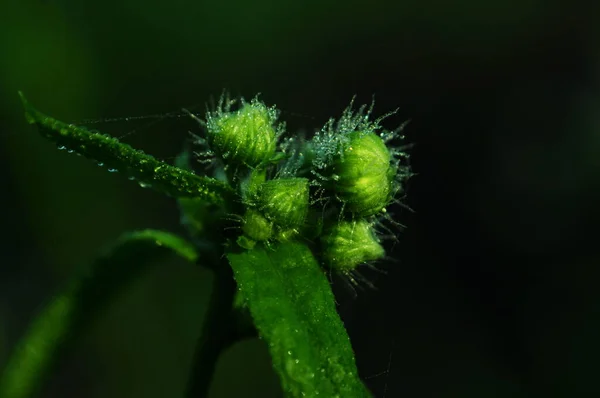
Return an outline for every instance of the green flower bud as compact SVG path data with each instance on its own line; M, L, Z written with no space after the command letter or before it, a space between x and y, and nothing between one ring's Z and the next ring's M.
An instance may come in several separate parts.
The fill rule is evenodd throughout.
M321 212L310 209L309 210L303 226L285 229L279 229L274 236L274 239L280 242L287 242L297 238L299 235L303 238L312 241L321 235L323 226L323 218Z
M389 150L382 139L377 134L370 132L357 131L349 134L347 143L332 162L330 181L327 185L335 192L337 196L344 204L344 210L360 217L367 217L378 213L388 205L392 198L394 191L393 187L396 171L392 164L392 158Z
M309 193L308 180L305 178L282 178L267 181L259 187L257 195L257 206L264 216L282 229L297 228L303 225L307 215L309 204Z
M372 228L372 224L364 220L357 221L343 221L336 224L325 234L321 238L323 249L323 258L328 266L343 273L347 273L353 270L359 265L363 263L383 258L385 255L385 250L380 244Z
M228 112L228 106L224 109L220 109L207 115L207 141L212 150L223 159L232 164L255 167L271 160L275 155L279 133L274 125L278 115L276 109L267 107L261 102L255 99L248 103L242 103L242 107L234 112Z
M273 227L272 223L255 210L249 208L244 215L242 230L245 236L255 241L265 241L271 238L273 231Z

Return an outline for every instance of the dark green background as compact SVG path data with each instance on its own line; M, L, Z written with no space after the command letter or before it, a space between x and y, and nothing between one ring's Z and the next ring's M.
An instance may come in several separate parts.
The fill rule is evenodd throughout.
M109 122L105 119L177 112L183 107L200 110L223 90L250 98L260 91L265 102L278 105L291 131L319 129L329 117L338 116L355 93L360 104L376 98L376 116L399 107L399 113L384 124L391 129L410 117L407 139L415 144L412 166L419 175L410 183L408 203L417 213L393 209L397 219L408 226L390 252L391 261L379 264L387 276L364 272L380 291L361 291L356 299L340 282L335 285L343 317L356 350L360 373L377 397L466 397L593 396L600 392L596 379L600 353L600 253L598 249L600 159L600 8L575 1L326 1L106 1L102 2L9 0L0 4L0 115L2 215L0 249L0 365L34 313L75 268L87 264L97 252L125 231L149 227L181 232L175 202L108 172L83 158L61 152L26 125L16 92L22 89L35 107L66 122L94 119L85 125L118 136L129 133L123 140L161 158L173 159L195 124L185 117ZM48 388L46 397L181 397L210 286L210 273L173 261L138 283L109 310ZM260 341L241 343L223 356L212 397L277 397L277 385Z

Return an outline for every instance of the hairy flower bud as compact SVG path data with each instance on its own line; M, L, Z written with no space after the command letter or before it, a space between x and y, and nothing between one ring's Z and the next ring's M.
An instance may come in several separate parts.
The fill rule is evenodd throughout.
M329 186L333 189L337 196L344 204L344 210L360 217L367 217L378 213L388 205L393 195L393 187L396 171L392 164L391 154L381 137L372 132L357 131L348 134L348 140L341 151L334 159L332 167Z
M231 164L244 165L255 167L269 161L274 157L279 133L274 125L278 115L274 108L269 108L255 98L249 103L243 103L239 110L232 112L228 112L228 107L224 110L220 109L207 115L207 141L212 150L223 159Z
M257 195L257 207L266 218L283 229L288 228L297 228L303 225L307 215L309 204L309 195L308 180L305 178L282 178L267 181L259 187Z
M323 259L328 266L343 273L349 272L355 269L360 264L383 258L386 252L379 242L372 228L372 224L364 220L358 221L343 221L336 224L325 234L321 238L323 249Z
M265 241L271 238L273 231L273 227L272 223L255 210L248 209L244 215L243 224L242 230L247 237L253 240L258 241Z

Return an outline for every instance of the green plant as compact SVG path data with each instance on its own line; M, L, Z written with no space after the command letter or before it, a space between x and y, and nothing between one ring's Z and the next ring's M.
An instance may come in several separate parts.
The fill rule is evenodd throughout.
M332 120L309 141L291 137L280 144L285 131L284 124L277 124L278 112L258 100L234 102L222 97L217 109L209 112L204 121L190 113L206 130L205 138L195 137L195 143L205 148L199 154L214 164L215 177L200 176L191 171L190 152L185 150L178 158L174 167L108 136L58 121L35 110L20 92L28 122L37 126L41 134L63 149L80 154L128 177L178 199L189 234L195 239L202 238L208 245L196 246L181 238L163 231L147 230L126 234L83 273L75 276L65 289L53 298L29 328L0 376L0 398L25 398L33 395L76 338L110 299L164 255L174 253L195 264L210 268L216 277L188 391L190 397L206 395L218 356L228 346L249 334L257 333L267 344L284 392L291 397L358 397L371 395L358 376L351 344L336 310L334 299L324 268L339 272L355 284L355 270L360 264L382 258L385 253L373 228L388 205L397 198L411 172L405 162L407 155L401 150L387 147L386 141L397 136L397 132L379 131L382 118L371 121L364 105L356 113L349 107L338 121Z

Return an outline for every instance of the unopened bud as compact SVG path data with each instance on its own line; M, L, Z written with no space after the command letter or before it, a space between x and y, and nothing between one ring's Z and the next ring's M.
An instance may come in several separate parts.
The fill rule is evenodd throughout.
M305 178L281 178L268 181L260 185L257 195L257 207L266 218L282 229L291 228L296 228L302 226L305 221L307 215L309 204L309 193L308 180Z
M335 192L338 198L343 202L345 211L352 213L360 217L366 217L379 213L389 204L393 195L393 187L396 170L392 165L390 152L381 138L373 132L356 131L348 135L348 142L341 151L334 159L332 167L329 185Z
M379 242L373 230L371 223L364 220L357 221L343 221L336 224L326 233L320 238L323 246L323 258L328 266L343 273L351 271L361 264L383 258L386 252Z
M243 103L239 110L232 112L225 112L221 109L208 114L206 123L208 136L208 142L212 150L226 162L239 165L243 164L252 167L268 162L275 156L278 134L274 124L277 118L277 111L273 108L269 108L255 98L251 103Z

